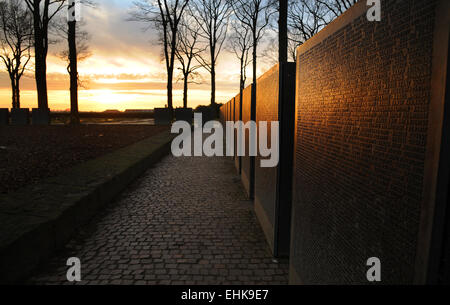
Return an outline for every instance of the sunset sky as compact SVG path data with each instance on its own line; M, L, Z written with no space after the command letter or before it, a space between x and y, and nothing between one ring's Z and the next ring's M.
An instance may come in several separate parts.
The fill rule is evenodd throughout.
M158 34L154 30L142 31L146 24L126 21L129 16L128 12L132 6L133 0L97 0L97 8L83 8L81 12L82 18L85 23L84 29L88 31L91 37L89 44L92 56L79 63L79 74L87 89L81 88L79 94L79 105L81 111L101 111L109 109L146 109L165 106L167 102L166 95L166 74L161 55L161 47L158 43ZM65 63L57 54L66 46L64 41L57 45L51 45L48 58L49 107L53 110L64 110L69 108L69 82ZM239 63L235 55L225 50L219 58L217 80L217 103L226 102L238 92L239 76ZM209 75L203 71L203 84L190 86L189 107L195 107L201 104L208 104L210 99L210 86ZM23 77L21 84L21 105L25 108L37 107L34 78L32 71L28 75ZM11 96L9 78L1 65L0 82L0 108L11 108ZM174 107L182 106L182 82L175 83L175 96ZM262 62L258 70L263 71L269 68L270 64Z

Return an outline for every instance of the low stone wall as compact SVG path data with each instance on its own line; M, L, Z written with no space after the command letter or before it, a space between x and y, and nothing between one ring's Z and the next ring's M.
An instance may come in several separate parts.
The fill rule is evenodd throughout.
M32 111L32 115L31 117L32 121L32 125L50 125L50 111L49 109L43 110L45 109L33 108Z
M0 126L10 125L9 124L9 109L5 108L0 108Z
M172 114L170 109L168 108L155 108L154 110L154 114L155 124L158 125L170 125L172 122Z
M188 122L191 126L193 123L193 109L191 108L178 108L174 110L175 115L175 119L178 121L183 121Z
M17 108L15 109L11 109L10 118L11 116L11 125L21 126L22 125L28 125L30 121L30 116L29 109L22 108L18 109Z

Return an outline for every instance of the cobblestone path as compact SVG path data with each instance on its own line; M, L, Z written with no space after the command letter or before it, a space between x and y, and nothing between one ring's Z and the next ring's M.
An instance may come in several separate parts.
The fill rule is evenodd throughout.
M65 249L58 253L28 281L32 284L66 284L66 260L70 257L78 257L81 261L82 284L258 284L287 284L287 264L273 261L261 229L254 214L251 202L245 199L244 191L234 169L233 162L230 158L175 158L169 155L153 168L149 169L144 176L94 218L91 223L78 232Z

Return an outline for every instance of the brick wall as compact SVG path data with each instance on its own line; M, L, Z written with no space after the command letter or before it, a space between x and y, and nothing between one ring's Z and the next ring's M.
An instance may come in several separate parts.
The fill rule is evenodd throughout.
M382 283L413 283L424 187L429 109L431 94L431 82L433 43L436 0L383 0L382 5L382 22L371 23L367 21L362 3L351 9L310 42L299 48L297 68L296 126L294 163L293 232L291 251L291 283L366 283L367 259L374 256L382 259Z
M235 102L235 106L234 121L236 122L241 120L240 114L241 112L241 107L240 96L239 94L234 98ZM237 154L237 145L235 145L235 159L234 157L235 162L235 166L238 173L239 175L240 173L240 162L241 162L240 158ZM236 130L235 133L235 140L237 144L237 138L238 134Z
M267 168L261 168L260 163L262 158L259 153L255 160L255 193L254 197L255 205L255 210L268 242L273 252L274 249L274 236L275 214L277 178L277 167ZM257 80L256 105L256 120L258 127L258 132L260 129L260 121L270 122L279 120L279 66L277 65L267 72ZM268 123L267 139L268 147L271 147L271 124ZM258 134L258 143L260 142L259 133Z
M229 101L229 121L233 121L234 119L234 98Z
M241 177L243 184L248 196L250 197L250 179L251 175L250 168L251 159L248 154L249 148L249 133L247 129L245 134L246 152L245 156L241 158ZM244 124L251 120L251 95L252 85L245 88L242 94L242 120Z
M224 120L225 116L224 114L225 110L225 106L223 104L220 108L219 114L219 118L221 122L222 122L226 121Z
M226 121L230 120L229 119L229 100L226 104L226 108L225 112L226 110L225 117Z
M225 122L226 120L226 107L227 107L225 103L221 108L222 110L223 108L223 118Z

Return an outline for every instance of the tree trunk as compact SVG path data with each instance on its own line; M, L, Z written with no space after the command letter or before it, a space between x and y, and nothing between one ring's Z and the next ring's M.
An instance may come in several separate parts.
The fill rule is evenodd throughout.
M251 94L251 120L256 120L256 96L257 76L257 45L256 38L254 38L253 55L253 84Z
M176 28L172 28L172 37L170 58L170 62L168 66L168 87L167 85L168 93L168 107L171 113L172 118L174 114L173 107L173 77L174 71L173 73L174 68L176 53L176 48L177 30Z
M240 93L244 90L245 86L244 76L245 70L244 55L245 57L245 50L244 50L240 59Z
M38 100L38 108L43 109L48 109L47 87L46 76L46 69L45 65L46 65L45 61L40 60L36 60L36 73L35 71L36 84Z
M173 111L173 73L173 66L170 70L169 68L168 75L167 91L168 101L168 107L172 113Z
M211 104L213 107L216 103L215 94L216 96L216 78L215 63L213 63L211 69Z
M67 23L69 28L68 34L69 56L69 63L70 85L70 94L71 114L70 118L71 124L78 124L80 123L78 107L78 82L77 59L76 36L76 21L71 21Z
M38 108L47 110L48 108L47 84L46 77L46 53L44 43L44 31L41 27L41 23L40 8L40 1L34 1L34 33L35 43L34 41L35 49L35 74L36 86L38 101Z
M251 121L256 122L256 104L257 94L256 96L257 88L257 45L256 32L254 32L253 35L253 83L251 93ZM255 176L255 169L256 157L250 157L250 184L249 188L250 198L254 199ZM256 20L254 24L254 29L256 29Z
M288 60L287 55L288 57L288 31L287 27L288 5L288 0L279 0L279 61L280 63L287 62Z
M238 121L242 120L242 98L243 92L245 88L245 82L242 70L241 71L240 83L239 98L240 96L239 105L240 105L239 112L239 118L236 120Z
M10 76L11 80L12 97L12 108L18 108L17 105L17 100L16 96L17 92L16 90L14 76Z
M185 109L188 108L188 79L189 75L187 74L185 74L184 77L184 82L183 99L183 106Z
M16 108L20 108L21 107L20 104L20 78L18 75L15 80L15 86L16 94L15 92L16 102Z

